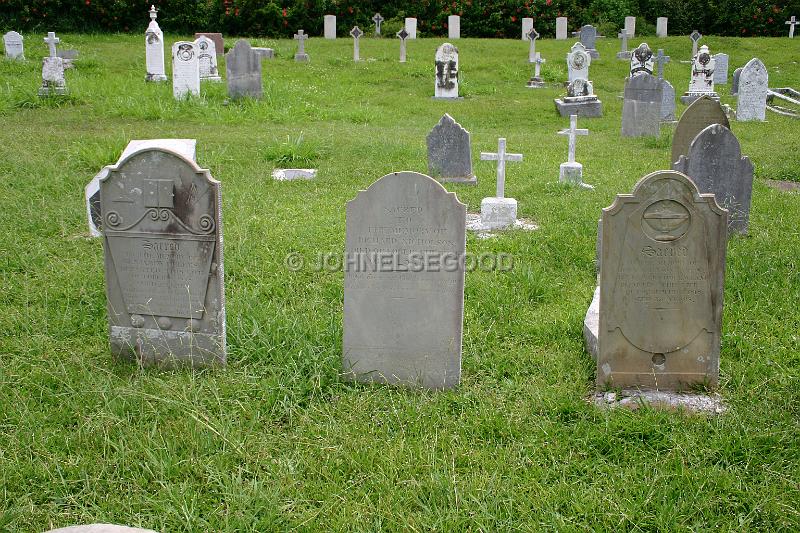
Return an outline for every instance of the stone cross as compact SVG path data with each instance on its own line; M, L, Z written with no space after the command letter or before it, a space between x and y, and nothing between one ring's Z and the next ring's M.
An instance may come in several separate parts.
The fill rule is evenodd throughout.
M506 161L519 162L523 160L523 154L506 153L506 138L498 138L498 149L497 153L491 153L481 152L480 159L483 160L497 161L497 185L496 198L504 198L505 174L505 165Z
M569 140L568 163L575 163L575 154L577 135L588 135L589 133L588 129L577 129L577 115L570 115L570 128L558 132L559 135L565 135L569 136Z
M540 36L533 26L527 34L526 32L526 36L529 41L530 45L529 50L529 63L534 63L536 56L536 44L535 42Z
M381 13L376 13L373 17L372 19L375 24L375 33L376 37L381 35L381 24L384 20L384 18L379 14Z
M149 10L150 17L152 21L155 21L157 17L157 11L153 4L152 6L151 4L150 12Z
M664 64L669 63L670 61L670 56L664 55L663 49L658 49L658 53L655 57L655 61L657 62L658 68L658 78L663 80L663 74Z
M359 43L360 37L364 34L357 25L350 31L350 35L354 38L354 61L356 62L360 61L360 52Z
M540 78L540 68L541 64L546 62L546 60L542 58L541 57L539 52L536 52L536 56L534 61L535 67L534 77L536 78Z
M60 41L60 39L56 37L54 32L48 32L48 36L44 40L45 43L48 44L50 57L57 57L57 53L56 46Z
M400 49L400 57L399 62L406 62L406 40L409 36L409 34L404 27L395 35L401 40Z
M789 38L793 38L794 37L794 33L795 27L796 25L800 24L800 22L796 21L796 16L792 15L794 16L791 16L790 20L785 22L785 24L789 25Z
M692 54L692 58L694 58L697 53L698 47L698 41L703 37L697 30L693 30L693 31L690 35L690 39L691 39L693 43Z
M621 44L621 48L620 53L624 53L628 52L628 39L629 35L626 29L624 29L619 33L618 34L618 38L622 39Z
M304 46L304 42L308 37L302 29L297 31L299 32L293 36L294 40L298 40L298 55L305 54Z

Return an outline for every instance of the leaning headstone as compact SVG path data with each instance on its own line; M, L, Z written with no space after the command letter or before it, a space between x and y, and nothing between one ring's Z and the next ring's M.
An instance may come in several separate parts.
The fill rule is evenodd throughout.
M642 178L636 185L632 194L619 194L612 206L602 211L598 344L596 385L598 390L613 388L656 389L660 391L685 391L697 386L717 387L718 383L726 244L727 211L718 205L713 194L701 194L691 179L675 171L657 171Z
M358 26L354 26L349 33L353 39L353 44L354 48L353 53L353 58L354 62L360 62L360 39L363 33Z
M520 162L524 159L522 154L506 153L506 138L498 138L498 151L494 153L481 152L480 156L481 160L497 161L497 177L496 196L484 198L481 203L481 225L483 229L491 230L508 228L515 225L517 220L517 201L513 198L506 198L504 193L505 189L505 174L506 162Z
M324 39L336 39L336 15L324 15Z
M445 114L427 136L428 166L429 175L442 182L452 182L474 184L478 182L473 170L470 134L448 114Z
M713 75L714 84L728 84L728 72L729 56L724 53L718 53L714 55L715 63L715 67Z
M616 55L617 59L624 60L629 60L631 56L631 52L628 49L628 39L629 35L624 28L617 36L621 41L621 47L620 51Z
M644 136L657 137L660 133L660 125L662 113L663 93L663 85L661 80L647 73L642 73L628 78L625 83L621 133L622 137L639 137Z
M719 124L713 124L701 131L692 142L687 155L682 155L673 165L673 169L681 172L692 178L700 192L714 194L718 204L729 211L728 233L739 233L746 234L748 231L753 179L753 165L747 156L742 156L739 142L729 129Z
M145 34L146 62L146 81L155 82L166 81L164 54L164 40L163 33L156 21L157 15L157 11L152 4L149 13L151 20Z
M656 23L656 36L659 38L664 38L668 36L668 17L658 17Z
M458 88L459 64L459 58L458 49L450 43L444 43L437 48L435 59L435 98L447 98L445 99L459 98Z
M198 96L200 93L200 84L199 63L198 54L194 42L186 41L177 41L172 46L173 80L173 94L174 98L179 99L184 98L188 95Z
M49 46L49 56L43 58L42 77L42 84L37 94L43 97L61 95L65 95L67 90L64 72L64 60L58 56L56 46L61 41L53 32L48 32L48 36L43 40Z
M574 44L571 50L567 55L568 77L567 95L553 100L561 117L576 115L583 117L602 117L602 103L593 92L593 86L588 77L591 58L584 46L579 42Z
M25 61L24 53L23 36L15 31L9 31L3 36L4 48L6 59Z
M624 26L625 30L631 38L635 37L636 21L636 16L626 16L624 20Z
M591 25L585 25L574 35L578 35L581 42L592 59L600 59L599 53L596 49L597 29Z
M199 32L194 34L194 38L197 39L201 37L206 37L210 39L214 42L215 47L215 51L218 56L224 55L225 51L224 44L224 39L222 33L208 32Z
M217 56L214 42L206 36L201 36L194 41L196 49L198 53L198 62L200 81L211 81L220 82L221 78L219 75L217 63Z
M677 124L673 137L670 164L677 162L681 155L687 155L691 143L698 134L708 126L712 124L720 124L730 129L728 118L718 102L708 97L702 97L694 102L685 110Z
M570 115L570 128L558 132L559 135L564 135L568 136L568 161L560 165L559 182L577 186L588 189L594 189L592 185L583 182L582 177L582 164L575 161L577 136L582 135L589 135L589 129L577 128L577 115Z
M399 172L384 176L347 203L344 294L343 374L346 379L437 389L456 388L460 380L463 316L466 205L432 178L415 172Z
M753 58L742 69L739 76L737 91L737 103L736 120L741 121L765 121L765 116L767 95L768 91L768 71L759 58Z
M408 34L408 39L417 39L417 19L415 18L409 17L404 19L404 26Z
M743 68L739 67L739 68L735 69L732 79L731 90L731 95L734 96L738 94L738 90L739 82L740 75Z
M716 62L713 56L710 54L707 46L703 45L694 57L692 61L692 68L690 82L688 90L681 98L682 103L686 104L690 104L702 96L706 96L719 101L719 96L714 90L714 81L713 77L716 66Z
M147 140L131 140L126 147L118 160L117 165L123 160L136 151L148 148L159 148L175 152L196 163L196 139L149 139ZM110 165L103 168L85 187L85 199L87 215L87 220L91 237L102 237L102 210L100 198L100 180L107 175L111 167Z
M381 35L381 25L384 20L384 18L379 14L381 13L375 13L375 14L372 18L373 23L374 21L375 28L375 32L374 32L376 37L380 37Z
M298 41L298 49L294 57L296 62L307 62L310 60L309 56L305 51L305 46L304 41L309 37L303 32L305 31L301 29L295 34L293 38Z
M460 39L460 15L448 15L448 39L454 40L455 39Z
M109 524L89 524L87 525L79 525L49 530L44 533L158 533L152 530Z
M654 71L655 60L652 51L646 43L642 43L631 53L630 66L630 75L631 77L643 74L653 75Z
M253 51L248 41L241 39L236 42L232 50L225 55L226 63L227 85L229 98L234 99L245 97L257 99L261 98L263 93L262 82L261 55Z
M566 40L568 37L568 21L567 17L556 17L556 40Z
M528 34L533 27L533 18L526 17L522 19L522 38L523 42L528 40Z
M143 365L174 366L204 366L226 363L224 280L220 183L190 160L176 153L158 148L144 148L133 153L111 168L100 184L104 244L107 305L111 351L117 357L131 360Z

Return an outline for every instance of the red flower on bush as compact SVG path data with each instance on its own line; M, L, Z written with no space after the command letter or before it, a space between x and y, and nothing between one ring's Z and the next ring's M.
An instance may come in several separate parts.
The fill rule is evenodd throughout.
M284 7L282 10L282 15L284 18L287 17L287 8Z
M348 7L348 12L352 14L353 12L353 7L351 6Z
M514 16L512 16L511 19L512 22L516 22L517 20L518 19Z
M547 6L550 6L552 4L552 0L546 0L546 2L545 2ZM560 12L559 15L560 17Z

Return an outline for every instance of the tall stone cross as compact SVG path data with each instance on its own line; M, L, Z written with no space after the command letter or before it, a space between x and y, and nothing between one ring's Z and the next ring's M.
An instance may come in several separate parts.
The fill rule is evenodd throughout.
M384 18L379 14L381 13L376 13L373 17L372 19L375 24L375 33L376 37L381 35L381 24L384 20Z
M298 40L298 55L302 55L305 54L304 42L308 37L302 29L297 31L299 32L292 37L296 40Z
M406 62L406 40L410 34L406 30L404 26L396 35L401 41L400 48L400 57L399 62Z
M619 33L618 33L617 37L621 39L621 48L620 53L624 53L628 52L628 40L629 34L627 30L628 29L624 29Z
M540 78L540 70L541 64L546 62L546 60L542 58L539 52L536 52L536 56L534 62L535 66L534 77L536 78Z
M574 163L575 161L576 140L578 135L588 135L589 133L588 129L577 129L577 115L570 115L570 128L562 130L557 133L560 135L565 135L569 136L568 163Z
M693 31L690 35L690 40L691 38L693 44L692 53L692 58L693 58L697 55L698 45L698 41L703 37L697 30L693 30Z
M664 55L663 49L658 49L658 53L655 57L655 60L658 66L658 79L663 79L663 75L664 65L665 64L670 62L670 56Z
M151 5L150 12L149 10L150 17L152 21L155 21L157 17L157 11L154 5Z
M48 32L48 37L44 38L44 42L48 45L50 57L57 57L57 51L56 46L60 41L60 39L56 37L54 32Z
M360 52L359 43L360 37L364 34L357 25L350 31L350 35L354 38L354 61L356 62L360 61Z
M800 22L796 21L796 16L792 15L794 16L791 16L790 20L785 22L785 24L789 25L789 38L793 38L794 37L794 33L795 27L796 25L800 24Z
M535 28L531 27L530 31L526 34L527 40L528 38L530 44L529 49L529 63L535 62L536 54L536 41L540 36Z
M505 174L505 165L506 161L519 162L523 160L523 154L506 153L506 138L498 138L498 149L497 153L491 153L481 152L480 159L485 160L497 161L497 198L504 198Z

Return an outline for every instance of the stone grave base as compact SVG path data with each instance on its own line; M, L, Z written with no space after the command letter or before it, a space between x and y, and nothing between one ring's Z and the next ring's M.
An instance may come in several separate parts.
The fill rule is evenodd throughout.
M150 74L148 73L145 78L145 81L150 82L160 82L167 81L168 77L164 74Z
M109 327L109 335L112 354L119 358L136 362L144 366L155 366L165 368L192 367L205 367L215 365L225 365L223 337L215 335L185 331L172 331L168 329L172 324L165 324L159 329L113 326Z
M468 177L435 177L436 180L442 183L457 183L471 185L477 185L477 177L473 175L474 176Z
M600 56L599 52L595 49L587 49L586 51L590 56L592 60L599 60Z
M464 97L456 96L433 96L432 99L437 100L460 100L464 99Z
M684 93L680 98L681 102L686 105L689 105L698 99L703 96L707 96L719 102L720 98L717 93Z
M270 48L258 47L252 47L251 50L257 54L261 60L266 59L274 59L274 49Z
M542 88L546 86L545 82L540 78L534 77L527 82L526 86L529 88Z
M294 58L296 62L308 62L310 59L308 54L295 54Z
M602 102L598 99L594 98L589 100L571 101L566 97L563 99L559 98L554 100L556 108L562 117L568 117L571 115L577 115L580 117L591 118L602 117Z
M68 94L68 91L66 87L46 86L41 86L37 94L41 97L56 96L63 96Z
M477 213L467 213L466 218L466 229L469 231L477 232L477 238L484 239L496 237L499 235L495 231L516 230L535 231L540 227L530 220L522 219L516 219L512 225L502 230L496 230L486 227L483 223L481 215Z
M784 192L800 192L800 182L794 182L779 180L765 180L766 185L771 188Z
M302 180L309 180L315 178L317 174L317 169L274 169L272 175L275 180L281 181Z
M582 164L577 162L573 163L565 162L560 165L559 182L587 189L594 189L594 186L587 184L582 181Z
M630 60L631 56L631 52L629 51L627 52L618 52L616 55L617 59L622 60Z
M222 82L222 78L219 76L209 76L207 77L201 77L200 80L202 82L208 81L213 82Z
M517 201L512 198L487 197L482 200L481 205L481 220L484 227L489 230L498 229L504 229L513 226L517 218Z
M608 392L597 392L589 399L594 405L602 409L626 408L634 410L644 407L677 411L684 410L689 412L715 415L723 413L727 410L721 397L715 394L699 394L656 391L644 391L628 389L624 389L620 391Z

